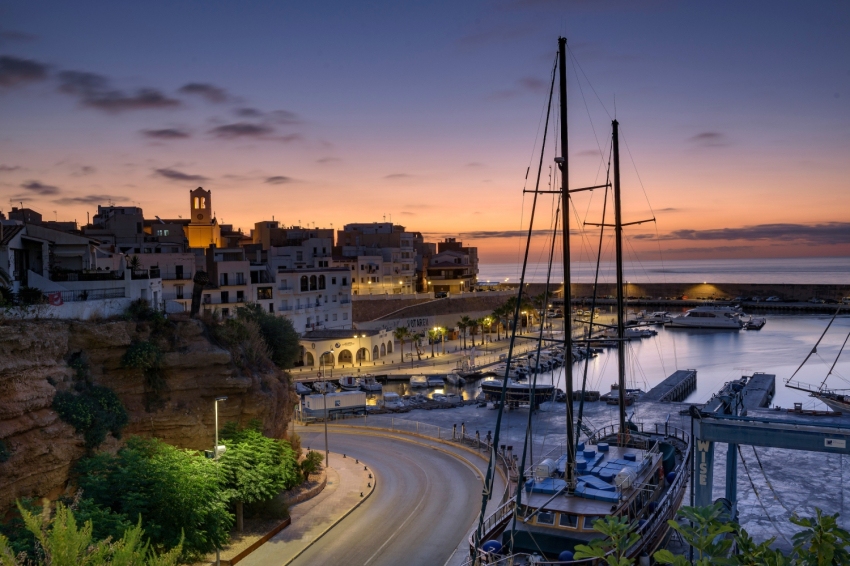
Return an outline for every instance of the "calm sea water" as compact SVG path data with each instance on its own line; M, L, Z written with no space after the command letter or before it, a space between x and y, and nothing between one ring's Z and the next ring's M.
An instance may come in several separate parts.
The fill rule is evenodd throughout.
M658 336L630 341L627 362L627 385L647 391L678 369L696 369L698 373L697 389L688 397L687 402L705 402L728 381L757 372L776 374L776 393L773 405L792 408L794 402L802 402L805 408L827 409L824 405L803 392L786 388L782 382L790 377L811 350L831 318L827 315L768 315L765 327L758 331L730 331L657 328ZM817 386L827 375L850 328L850 315L837 318L812 357L793 379ZM617 350L607 350L589 363L587 375L587 389L605 392L617 381ZM827 382L828 387L835 389L850 389L850 351L845 350ZM468 399L476 396L480 391L477 381L458 388L448 385L440 390L430 389L426 393L457 393ZM563 368L540 376L541 380L564 389ZM385 391L394 391L400 394L426 392L422 390L410 391L406 383L392 382L385 386ZM574 365L574 373L578 384L584 369L584 362Z
M850 257L828 257L820 258L725 259L721 260L689 260L630 262L624 265L624 274L627 281L639 283L692 283L705 281L711 283L820 284L847 284L850 280ZM519 282L522 265L516 264L481 263L479 281L502 281ZM572 282L593 282L596 264L576 262L572 264ZM546 264L528 264L526 282L545 282L547 269ZM614 263L605 263L600 266L600 282L611 282L615 280ZM562 278L560 264L553 269L552 281L561 282Z

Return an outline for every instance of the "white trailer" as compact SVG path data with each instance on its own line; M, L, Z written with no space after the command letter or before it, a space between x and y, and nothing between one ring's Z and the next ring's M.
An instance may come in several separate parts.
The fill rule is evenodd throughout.
M331 419L338 418L343 415L361 415L366 413L366 393L362 391L345 391L330 393L325 395L319 394L307 395L303 396L302 415L306 418L325 418L325 402L327 407L327 416Z

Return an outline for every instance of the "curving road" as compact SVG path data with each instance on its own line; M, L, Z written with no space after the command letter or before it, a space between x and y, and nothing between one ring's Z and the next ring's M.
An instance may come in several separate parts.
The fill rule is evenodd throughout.
M334 432L330 436L330 451L344 453L368 463L379 481L371 497L307 550L291 564L300 566L334 564L370 566L442 566L450 560L456 561L455 549L464 540L477 517L481 499L481 476L461 460L431 447L395 438ZM324 438L319 432L301 432L302 444L316 449L324 446ZM476 456L466 454L465 458L479 467Z

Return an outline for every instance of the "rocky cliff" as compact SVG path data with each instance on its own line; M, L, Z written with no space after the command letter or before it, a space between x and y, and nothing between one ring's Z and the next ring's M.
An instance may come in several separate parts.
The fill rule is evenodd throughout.
M80 355L85 359L92 383L108 387L116 392L128 411L129 422L122 435L155 436L175 446L196 449L211 449L214 442L214 397L227 396L227 401L219 404L219 422L261 420L267 435L284 438L296 399L285 374L277 371L254 373L238 369L232 361L230 352L217 346L207 337L203 324L194 320L184 320L170 327L168 339L162 340L164 387L158 394L158 402L152 406L142 371L121 367L121 358L133 340L147 340L151 331L146 324L133 322L13 321L0 324L0 442L0 497L0 510L8 508L18 497L58 496L67 488L70 472L75 462L86 453L82 436L60 419L51 406L56 392L73 388L75 372L67 363ZM116 450L121 443L110 436L98 450Z

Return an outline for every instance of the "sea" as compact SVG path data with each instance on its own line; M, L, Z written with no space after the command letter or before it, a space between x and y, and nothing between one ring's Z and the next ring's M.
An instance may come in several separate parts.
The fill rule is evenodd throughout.
M694 283L699 282L722 283L807 284L850 284L850 257L805 257L800 258L715 259L697 260L633 261L624 263L624 276L627 281L637 283ZM519 282L522 264L510 263L483 263L479 265L479 282ZM571 278L573 282L589 283L594 281L596 264L587 262L572 262L571 267ZM541 283L546 282L547 264L530 264L526 271L526 282ZM615 280L615 270L613 262L600 264L599 282L610 283ZM559 284L562 280L562 268L560 264L553 267L553 274L550 280Z

